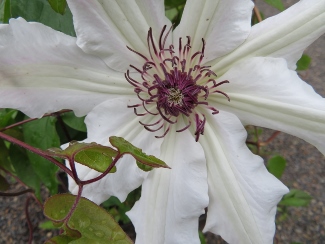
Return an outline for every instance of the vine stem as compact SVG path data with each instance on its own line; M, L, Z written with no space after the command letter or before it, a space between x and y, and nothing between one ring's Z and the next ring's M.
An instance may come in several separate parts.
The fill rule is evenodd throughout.
M74 156L73 156L71 160L69 157L69 164L73 175L72 179L73 178L76 183L77 184L79 185L81 181L78 176L75 165Z
M89 180L84 181L80 181L80 184L85 185L95 182L101 179L108 174L111 169L115 166L117 162L122 156L122 154L118 153L118 154L114 159L113 161L105 171L106 172L104 172L100 175L99 176Z
M40 149L33 147L26 143L25 143L2 132L0 132L0 138L1 138L12 143L24 148L48 160L56 165L68 174L73 178L73 175L70 169L69 169L64 165L55 159L48 155L47 154L46 152Z
M80 200L82 193L84 185L86 185L97 181L101 179L108 174L111 169L115 166L117 162L122 156L122 154L118 153L118 154L114 159L107 169L100 175L99 176L89 180L83 181L81 181L76 175L76 178L72 177L75 180L79 187L77 196L69 212L65 218L64 217L64 221L67 225L68 228L68 222L76 208ZM73 172L75 171L75 165L74 160L69 161L71 168L73 168L74 169Z
M65 218L64 217L64 221L68 227L68 222L76 208L80 200L82 193L83 189L83 185L81 184L77 185L79 186L78 193L76 198L69 212Z
M2 128L1 127L0 132L2 132L6 130L10 129L23 124L36 120L40 119L38 118L30 118L25 120L24 120L13 124ZM41 118L45 117L54 116L58 116L58 114L69 112L73 111L71 110L62 110L54 113L46 114Z
M257 145L257 155L260 155L260 144L258 130L256 126L254 126L255 137L256 137L257 142L256 147Z
M253 145L257 147L257 154L259 154L260 147L266 146L267 145L271 142L281 133L280 131L276 131L265 141L259 141L258 136L257 129L254 125L255 132L256 138L257 136L257 140L256 142L250 141L246 141L247 144Z
M28 188L30 186L28 186L15 175L9 171L5 169L2 167L0 167L0 171L1 170L8 174L12 177L19 183L24 186ZM34 199L39 205L41 208L42 209L43 209L43 205L39 199L35 196L35 192L33 192L35 191L31 192Z
M29 192L34 193L34 190L32 189L27 189L22 191L9 193L4 192L0 192L0 196L9 196L9 197L13 196L17 196L22 195Z
M257 6L255 4L254 8L254 12L257 18L258 22L262 22L263 19L262 18L259 10Z
M262 142L260 142L260 146L264 146L268 144L278 136L281 132L279 131L275 131L266 141Z

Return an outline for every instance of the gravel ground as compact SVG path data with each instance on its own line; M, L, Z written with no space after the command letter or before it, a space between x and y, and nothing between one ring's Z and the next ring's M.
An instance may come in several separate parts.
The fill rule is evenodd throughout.
M0 238L0 244L19 244L28 243L29 236L29 232L25 212L25 205L27 198L27 194L22 196L14 197L1 197L0 208L1 215L0 216L0 229L1 233ZM38 224L45 220L42 210L39 206L34 200L30 200L29 209L28 207L30 219L33 227L34 237L33 244L39 244L50 238L55 232L42 230L38 228ZM25 189L16 184L12 184L10 192L17 192ZM44 188L42 196L48 196L48 192Z
M287 167L282 180L289 188L293 188L303 190L309 193L314 198L308 207L295 208L291 207L288 212L289 216L287 220L280 222L277 226L276 240L280 243L284 243L297 242L309 244L320 244L325 243L325 166L324 168L325 159L323 155L313 146L298 138L282 133L265 149L283 156L287 159ZM310 68L306 71L300 73L301 78L313 86L316 92L325 97L325 87L324 83L325 71L325 35L323 35L304 52L312 58L312 62ZM266 16L270 16L276 13L273 8L267 8L264 3L258 5L263 11ZM286 8L299 1L288 0L284 1Z
M282 244L293 242L297 242L309 244L320 244L325 243L325 179L324 156L315 148L302 140L286 134L282 133L270 144L264 149L283 156L287 159L287 168L282 179L284 183L290 188L294 188L306 191L314 198L308 207L300 208L288 208L289 217L284 221L279 222L277 226L276 239L277 243ZM14 244L27 243L28 237L28 229L24 213L24 207L26 196L7 198L2 197L0 201L0 244ZM324 83L325 71L324 64L325 54L325 36L322 36L306 50L306 54L312 57L312 64L308 71L300 73L301 77L313 86L318 93L325 97L325 87ZM34 230L34 243L39 244L54 234L50 231L41 230L37 227L40 221L44 220L41 210L36 203L32 201L29 210ZM258 0L257 4L266 17L275 14L279 12ZM207 236L209 244L216 243L226 243L209 233ZM298 1L290 0L284 1L286 8ZM19 190L19 186L14 185L11 190L14 192ZM269 130L265 130L265 138L273 132ZM44 190L44 196L48 193Z

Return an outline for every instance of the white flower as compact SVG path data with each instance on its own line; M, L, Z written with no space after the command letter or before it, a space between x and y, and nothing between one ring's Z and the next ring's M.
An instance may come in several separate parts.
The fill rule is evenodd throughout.
M109 135L122 136L148 153L156 155L167 163L172 169L157 169L148 174L140 170L126 156L119 163L117 172L85 188L84 195L99 204L113 194L123 201L128 193L143 182L141 198L129 213L137 232L137 244L198 243L198 218L208 206L206 230L219 234L229 243L272 243L275 228L274 219L277 203L288 189L267 171L260 157L252 154L245 145L246 133L242 124L261 126L283 131L299 137L314 145L325 154L325 101L312 88L299 78L294 70L296 62L306 47L325 32L325 0L303 0L287 10L252 27L250 25L252 2L248 0L208 0L204 1L188 0L180 24L172 33L166 34L171 25L164 15L163 0L77 0L67 0L73 14L77 38L67 36L38 23L27 23L23 19L11 20L9 25L0 25L0 106L19 109L31 117L39 117L46 113L65 108L73 109L78 116L87 114L88 140L107 145ZM80 166L78 171L82 177L89 178L99 173ZM187 74L186 89L178 87L185 84L176 77L177 69ZM160 120L162 128L155 133L146 130L156 128L149 125ZM137 117L129 106L137 105L137 113L148 113ZM138 72L128 74L127 70L134 71L129 65L139 68ZM180 36L182 40L182 52L178 52ZM146 111L136 93L145 101ZM166 65L166 76L160 63ZM204 56L200 54L205 41ZM161 136L166 132L162 140L154 137ZM191 42L186 46L188 35ZM192 78L188 75L192 67L192 72ZM182 71L183 58L186 62ZM170 70L176 67L174 75Z

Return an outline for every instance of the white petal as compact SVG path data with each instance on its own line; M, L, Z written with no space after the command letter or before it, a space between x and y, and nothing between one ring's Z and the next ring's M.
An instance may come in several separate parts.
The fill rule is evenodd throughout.
M196 244L200 243L198 235L198 219L200 215L204 213L204 208L208 205L207 186L207 175L203 151L199 143L195 142L189 131L178 133L174 131L170 131L166 136L164 140L159 158L165 161L172 169L155 169L149 174L142 187L142 195L140 199L128 214L137 231L136 243L141 244L148 244L181 243Z
M288 68L295 69L296 62L300 57L304 49L325 32L325 0L305 0L299 2L281 13L254 26L250 35L246 41L237 49L219 60L214 60L212 69L220 75L227 71L233 63L244 59L250 57L266 56L287 58Z
M248 42L267 35L271 36L275 30L278 32L278 26L289 28L286 30L293 30L293 27L288 25L292 24L289 20L296 18L298 14L304 17L300 20L302 24L307 24L309 20L311 23L303 28L303 30L298 30L292 33L290 38L288 37L281 39L273 38L277 40L270 45L258 51L258 55L265 56L278 57L285 58L288 63L288 67L294 70L296 69L296 63L300 58L304 50L319 37L325 32L325 1L321 0L303 0L292 6L286 11L273 17L269 18L254 26L253 27L250 35L247 41ZM312 18L316 18L313 21Z
M237 117L232 114L221 111L218 115L212 115L206 112L207 120L205 128L205 134L201 136L199 141L204 149L207 162L208 172L209 194L210 202L208 208L208 213L207 222L204 231L211 231L222 236L230 244L244 243L267 244L271 244L275 231L275 225L274 220L276 212L276 206L283 194L287 193L287 188L278 180L266 170L262 158L251 153L245 143L247 135L245 130Z
M285 60L272 58L252 58L235 66L219 79L228 79L231 83L223 86L222 91L226 92L232 101L226 103L225 99L214 95L209 96L210 101L215 101L214 106L233 112L246 124L256 125L282 131L294 135L303 139L317 147L325 155L325 99L318 95L311 86L307 84L298 77L297 73L288 69Z
M139 63L139 57L125 47L128 46L136 51L146 55L148 54L147 41L147 34L150 27L154 28L154 34L157 39L164 24L171 25L164 14L164 10L163 1L153 0L137 1L121 0L117 1L113 0L69 0L68 3L73 14L74 24L78 39L77 44L86 52L101 57L109 67L124 72L131 64L135 65Z
M90 111L94 106L107 99L120 94L133 94L131 86L125 80L122 74L116 72L109 69L102 60L84 53L75 43L76 39L38 23L27 23L24 19L10 19L10 25L0 25L0 107L7 107L19 109L31 117L39 117L48 112L53 112L64 108L75 110L77 115L83 115Z
M186 36L190 36L193 42L191 45L194 52L201 50L202 42L202 38L204 38L206 42L206 46L205 61L209 61L224 55L239 46L248 37L251 27L251 18L253 3L249 0L206 0L202 1L192 0L188 0L185 6L184 12L179 26L175 30L173 35L175 45L177 45L179 36L186 40Z
M158 156L162 140L156 139L152 133L146 130L139 123L140 117L135 115L132 108L127 108L127 104L139 101L126 98L117 98L107 101L94 108L87 116L85 120L88 131L88 135L87 142L95 142L104 145L109 145L109 136L120 136L131 142L134 145L142 149L147 154ZM139 169L136 164L134 159L128 155L124 155L117 165L117 172L109 175L98 181L84 187L83 196L88 198L97 203L101 203L113 195L124 201L128 193L141 185L147 173ZM78 164L77 167L78 174L83 180L92 178L99 175L99 173L84 166ZM70 181L69 188L73 193L77 193L77 188L74 182Z

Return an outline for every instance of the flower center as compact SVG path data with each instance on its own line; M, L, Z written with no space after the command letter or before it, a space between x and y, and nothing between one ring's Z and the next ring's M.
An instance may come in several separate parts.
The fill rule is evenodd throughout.
M173 88L168 89L167 99L169 108L170 107L174 107L176 105L182 106L183 104L183 100L184 96L182 92L177 88L171 87ZM161 95L163 94L161 92L160 96L163 97L165 97Z
M192 124L195 125L195 131L196 141L198 141L200 135L203 135L206 118L201 109L196 109L199 105L203 106L214 114L220 113L213 107L209 106L207 99L209 94L216 93L222 94L230 101L228 95L218 89L221 84L230 83L227 80L217 83L215 79L209 77L217 75L207 66L202 66L201 63L204 56L205 42L202 38L202 49L191 54L191 39L187 36L187 42L183 47L182 38L179 38L179 44L178 53L175 52L173 44L166 48L166 42L171 29L164 35L166 28L165 25L161 32L158 45L155 44L151 27L148 32L147 40L149 55L142 54L128 47L129 50L135 53L145 60L142 68L129 65L138 73L137 78L132 78L128 69L125 75L128 82L136 88L134 90L141 102L141 103L127 106L134 109L135 114L139 116L153 116L159 119L153 123L140 122L146 129L153 132L163 130L165 132L160 136L156 136L156 138L162 138L169 132L172 126L176 126L176 132L181 132L189 128ZM178 128L178 121L181 116L187 125ZM142 109L143 112L139 113L137 109Z
M198 86L193 80L186 72L182 72L178 70L174 69L166 76L164 80L161 80L158 75L154 75L155 79L154 81L158 84L157 87L157 92L156 90L158 96L156 102L158 110L162 111L165 116L170 116L177 117L181 114L189 116L194 108L198 102L198 97L203 87Z

